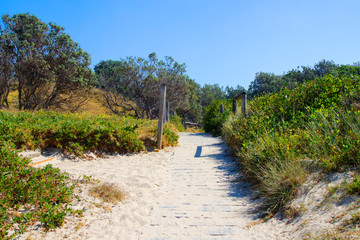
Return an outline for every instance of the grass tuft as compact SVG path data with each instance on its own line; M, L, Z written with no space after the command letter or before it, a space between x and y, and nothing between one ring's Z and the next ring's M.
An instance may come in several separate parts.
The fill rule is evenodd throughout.
M108 183L102 183L92 187L89 191L90 194L95 197L100 199L104 202L108 202L113 203L121 201L124 197L124 195L116 186L116 185Z

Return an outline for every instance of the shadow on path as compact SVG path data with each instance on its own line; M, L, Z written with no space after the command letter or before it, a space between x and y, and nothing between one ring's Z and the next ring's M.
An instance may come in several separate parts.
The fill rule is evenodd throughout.
M223 143L214 143L216 144L198 146L195 153L194 158L212 158L216 160L218 164L217 168L224 174L226 180L224 182L229 182L228 196L238 198L250 197L250 195L253 195L252 187L253 185L249 182L244 179L244 177L241 166L235 158L229 151L228 147ZM219 149L219 153L206 155L202 155L202 151L204 147L215 147ZM199 135L198 133L195 135Z

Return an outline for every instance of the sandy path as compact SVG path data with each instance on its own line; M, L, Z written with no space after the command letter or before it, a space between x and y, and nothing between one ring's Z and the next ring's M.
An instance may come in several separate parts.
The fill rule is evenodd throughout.
M247 182L237 181L240 177L236 164L228 154L226 146L220 138L213 138L206 134L181 133L178 147L155 153L108 157L104 159L96 159L88 161L75 161L58 157L51 162L52 165L66 171L74 178L86 175L105 182L115 183L125 192L126 198L123 203L96 205L85 189L81 197L87 201L74 203L74 208L85 209L84 215L81 219L69 218L63 228L45 234L35 229L20 238L25 239L29 236L33 239L149 239L280 239L277 230L270 225L263 229L258 227L247 228L254 220L254 216L248 212L255 206ZM50 162L38 164L38 168ZM40 161L45 155L33 160Z
M248 239L255 238L264 239L264 237L256 236L251 236L246 227L253 220L248 213L249 209L249 193L245 182L236 183L235 181L239 178L235 163L230 157L226 155L226 147L222 141L218 138L212 138L204 134L181 134L179 147L174 150L174 156L170 164L170 176L168 184L165 185L162 193L150 216L150 223L143 228L141 236L142 239Z

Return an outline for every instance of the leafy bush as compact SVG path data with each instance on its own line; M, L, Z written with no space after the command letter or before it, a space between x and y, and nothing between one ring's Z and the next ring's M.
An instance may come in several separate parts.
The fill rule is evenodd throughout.
M165 124L163 130L163 145L164 147L169 146L176 146L178 142L179 136L175 133L174 129L174 125L167 123L169 124Z
M40 221L46 229L54 228L59 226L63 223L65 215L71 210L68 208L73 190L67 183L68 176L64 173L60 173L59 169L53 168L49 165L43 168L39 169L28 166L30 160L19 157L11 144L0 142L0 212L0 237L4 238L8 237L9 229L15 230L15 234L24 232L29 225L33 224L37 221Z
M65 152L81 154L85 151L99 151L124 153L131 152L138 152L144 149L144 145L138 138L138 132L140 127L153 123L142 120L138 120L127 117L118 117L90 116L74 114L60 114L52 112L40 112L34 113L26 112L10 113L0 112L0 139L7 141L13 142L18 149L32 149L50 147L50 146L62 148Z
M90 116L75 114L62 114L51 112L40 112L35 113L27 112L8 113L0 111L0 238L12 238L17 234L25 231L28 226L40 221L45 229L51 229L61 226L66 215L71 211L69 207L73 189L68 186L67 175L48 165L43 168L35 168L28 166L31 160L19 157L16 153L17 149L30 149L43 148L52 146L59 147L65 152L80 155L85 151L115 152L119 153L138 152L145 149L144 142L141 138L154 138L156 134L157 121L141 120L126 117L104 116ZM173 146L177 144L178 137L172 124L166 124L164 128L164 141L169 145ZM9 230L14 233L9 236Z
M247 119L231 115L223 125L223 135L226 141L239 158L245 170L246 174L258 184L261 195L265 197L264 208L270 213L274 213L294 196L298 186L304 181L310 168L315 167L328 171L342 171L354 166L358 166L360 162L360 114L359 110L360 94L359 76L349 70L338 77L329 75L305 83L292 90L284 89L278 93L265 95L249 102Z
M175 126L179 132L184 132L186 131L182 123L182 120L180 116L176 115L172 115L171 117L170 115L170 122L175 125Z
M344 111L338 112L332 109L319 109L309 116L309 120L306 125L306 135L303 140L305 148L302 150L306 155L313 160L324 169L328 171L338 171L345 170L350 166L357 166L360 162L360 112L356 111Z
M213 102L209 105L210 106L205 107L205 111L203 119L203 128L205 132L211 132L214 136L218 136L221 135L222 131L222 127L223 125L230 115L232 111L232 104L231 100L218 100ZM224 113L220 113L220 105L224 105Z

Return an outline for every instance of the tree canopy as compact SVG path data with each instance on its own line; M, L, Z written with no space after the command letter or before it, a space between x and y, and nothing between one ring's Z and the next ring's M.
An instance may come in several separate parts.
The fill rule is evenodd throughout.
M8 106L7 101L10 85L16 83L19 95L18 99L19 105L19 109L30 110L37 110L41 108L48 108L53 105L59 107L64 103L70 103L74 98L78 98L87 86L94 84L94 79L92 76L92 71L89 67L90 63L90 56L80 48L79 44L74 42L69 35L64 32L64 28L52 23L47 24L39 20L36 16L28 14L19 14L12 16L6 15L2 16L2 21L0 31L0 86L2 87L0 91L1 102L2 106Z
M283 88L294 89L297 85L316 78L320 78L324 76L329 74L334 75L338 74L342 66L335 64L333 60L329 61L324 59L313 65L313 67L305 66L298 67L297 69L293 69L287 72L282 75L276 75L273 73L269 73L259 72L255 74L255 79L251 83L249 87L249 97L251 98L269 93L274 93L278 92Z
M197 84L186 75L186 68L185 64L180 64L171 57L165 57L165 60L159 60L155 53L151 53L147 59L139 57L129 57L116 61L112 60L102 61L95 66L95 72L101 88L105 89L104 96L106 100L106 104L113 113L118 114L133 112L136 117L154 119L158 117L160 92L160 85L165 84L167 87L167 99L170 103L170 109L178 111L184 114L197 114L191 111L191 107L196 108L197 99L193 92L197 90Z

